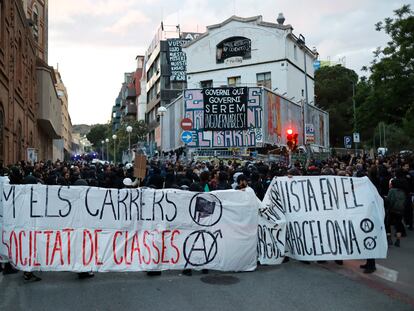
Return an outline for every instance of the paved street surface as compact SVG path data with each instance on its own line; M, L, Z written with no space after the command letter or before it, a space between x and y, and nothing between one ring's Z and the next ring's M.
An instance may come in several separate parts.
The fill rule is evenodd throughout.
M165 272L159 277L149 277L143 273L99 273L94 279L78 280L77 275L73 273L40 273L43 278L42 282L25 284L20 274L0 277L0 310L157 310L312 310L371 310L375 311L386 310L414 310L414 304L405 296L400 296L394 289L401 289L407 279L413 281L412 262L400 267L396 260L401 253L409 254L412 258L414 253L408 247L408 239L404 239L400 250L390 249L390 260L380 263L386 267L400 269L397 283L386 281L378 275L363 275L353 267L361 262L347 262L342 268L332 263L307 265L294 261L278 266L259 267L256 272L227 274L212 272L206 276L196 271L192 277L183 276L177 271ZM412 233L409 242L414 241ZM411 269L411 275L405 272Z

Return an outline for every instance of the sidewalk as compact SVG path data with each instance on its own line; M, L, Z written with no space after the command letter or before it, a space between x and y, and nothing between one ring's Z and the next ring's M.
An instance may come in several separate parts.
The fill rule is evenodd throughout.
M358 267L366 261L355 260L353 261L344 261L344 266L330 265L325 266L329 269L353 279L363 282L370 287L375 288L393 297L404 301L410 304L414 307L414 231L407 231L407 237L401 239L401 247L390 246L388 249L388 255L386 259L376 261L377 269L373 274L364 274L362 269Z

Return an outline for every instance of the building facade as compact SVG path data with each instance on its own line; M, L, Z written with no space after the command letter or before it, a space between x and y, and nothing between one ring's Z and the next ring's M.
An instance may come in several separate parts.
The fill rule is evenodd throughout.
M42 60L47 63L48 61L48 0L23 0L23 7L30 26L32 30L36 51L36 56Z
M186 145L192 150L226 150L230 148L257 150L266 153L270 147L282 147L287 145L286 134L287 129L291 129L298 137L297 145L304 145L305 138L303 134L303 107L297 103L291 101L263 87L242 87L231 90L244 91L246 96L240 99L240 104L244 104L246 108L242 114L245 116L245 124L240 129L220 127L216 129L206 129L207 114L211 113L211 103L210 110L206 108L207 100L206 90L215 91L228 91L227 87L220 88L188 89L183 92L181 96L166 107L166 112L161 120L162 136L162 151L167 152L176 150L185 146L181 136L183 132L180 123L183 118L191 119L192 127L189 131L192 137ZM329 114L314 106L309 106L309 118L314 126L312 147L325 150L329 147ZM214 114L221 114L222 120L230 119L236 112L222 111ZM238 95L232 94L224 98L238 100Z
M27 21L21 0L0 0L0 161L6 164L11 164L27 158L27 148L36 148L37 140L37 125L36 121L37 113L36 64L36 50L30 27Z
M60 97L61 104L61 120L62 128L61 134L63 141L63 152L65 160L69 160L72 153L72 124L68 108L68 95L67 90L64 84L59 71L55 68L56 85L55 85L59 99Z
M294 36L292 25L284 25L284 17L280 15L277 23L264 22L261 16L246 18L233 16L219 24L208 26L206 32L183 47L187 60L187 80L188 88L218 87L226 85L231 86L263 86L278 93L295 102L307 100L308 104L313 104L314 98L314 73L313 64L318 54L307 47L303 36Z
M146 77L146 120L149 132L148 138L150 143L154 142L160 147L161 139L160 117L158 114L158 108L167 105L173 100L179 96L186 87L186 64L185 55L182 51L182 46L190 41L187 33L181 33L179 26L173 26L171 30L162 24L153 39L146 53L145 73ZM194 34L193 38L199 34Z
M36 68L37 76L37 91L38 113L37 117L38 131L38 160L55 160L64 158L63 150L62 131L62 102L57 92L56 86L57 82L55 74L54 68L50 66L39 58L37 58L37 64Z
M115 132L118 130L122 122L129 120L135 120L137 112L136 99L136 93L134 81L134 71L129 73L124 73L124 81L119 92L118 96L115 101L115 104L112 109L111 123L112 125L112 131Z
M135 104L137 109L136 118L138 120L145 120L146 106L146 98L145 85L146 87L144 64L145 60L145 56L139 55L136 58L136 63L137 67L133 79L133 84L135 88L136 97L135 98ZM145 97L145 102L144 100Z

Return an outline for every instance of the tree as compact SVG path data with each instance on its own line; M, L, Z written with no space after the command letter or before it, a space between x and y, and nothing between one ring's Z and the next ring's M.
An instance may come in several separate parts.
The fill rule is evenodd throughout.
M359 85L359 99L361 104L358 109L359 123L363 133L362 137L370 137L374 138L375 133L374 130L381 121L388 125L385 127L392 129L393 133L397 133L402 141L411 141L414 137L414 37L414 15L409 5L405 5L394 11L395 18L387 18L382 22L378 22L375 26L377 31L383 31L390 36L390 40L384 48L378 48L374 53L374 58L369 69L371 74L369 78Z
M91 143L94 147L95 151L101 148L101 141L106 139L110 137L111 129L111 127L109 123L105 124L96 124L92 126L89 132L86 136L87 138Z
M116 144L116 148L117 152L116 159L121 162L122 156L122 152L128 150L129 144L129 135L126 130L127 126L132 126L132 131L130 135L131 149L136 145L140 143L145 143L148 130L146 123L142 120L138 121L134 120L132 121L123 121L120 127L115 134L117 135ZM113 156L113 141L111 141L112 147L110 151L112 158Z
M330 67L323 67L317 70L315 74L315 83L316 105L321 108L329 112L330 120L330 140L331 146L343 147L343 142L344 136L352 135L353 129L353 104L352 100L353 90L353 85L357 86L358 76L355 72L340 65Z

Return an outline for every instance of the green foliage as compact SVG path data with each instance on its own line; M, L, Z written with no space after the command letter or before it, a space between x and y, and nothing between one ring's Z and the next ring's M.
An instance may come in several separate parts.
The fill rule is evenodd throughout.
M111 127L109 123L105 124L96 124L92 126L89 132L86 136L89 141L90 141L96 151L97 150L102 146L101 141L106 139L110 137L111 129Z
M374 58L369 69L371 74L368 80L360 83L358 89L359 98L358 121L363 138L373 137L367 143L374 144L375 130L380 122L387 124L386 130L391 130L390 134L401 143L400 147L414 138L414 44L414 17L409 5L406 5L394 11L395 17L385 19L375 25L376 31L383 31L391 37L385 48L378 48L374 53ZM386 144L391 143L391 138ZM377 147L379 142L375 141Z
M380 147L379 132L379 124L385 124L386 147L390 150L394 150L412 148L414 139L414 15L409 5L405 5L399 9L394 11L394 18L386 18L374 25L377 31L383 31L390 36L390 40L384 48L379 47L373 52L374 56L370 66L364 66L361 70L370 74L369 78L363 76L357 84L355 97L356 107L356 131L360 132L365 147ZM359 79L354 71L339 66L322 68L315 72L315 93L317 97L316 104L330 113L330 128L331 146L343 146L343 136L351 134L354 128L352 105L352 80L355 84ZM380 143L384 144L382 138Z
M343 137L352 134L354 125L353 122L353 103L352 99L353 91L353 83L355 86L358 79L357 75L354 71L341 66L340 64L336 66L328 67L323 67L316 71L315 76L315 86L316 102L317 106L329 112L330 118L330 142L332 146L343 147Z
M396 152L407 149L412 149L414 146L414 142L404 133L404 129L393 124L389 124L379 123L377 127L374 130L373 139L375 146L386 146L389 152Z
M128 150L129 146L129 136L126 130L127 126L132 126L132 131L130 135L130 139L131 149L132 149L134 145L146 142L146 136L148 132L147 126L143 120L139 121L135 120L133 121L126 121L122 123L120 127L115 134L117 135L116 141L114 142L111 134L110 151L109 149L111 160L113 160L114 144L115 142L116 157L117 162L120 162L122 158L122 152Z

